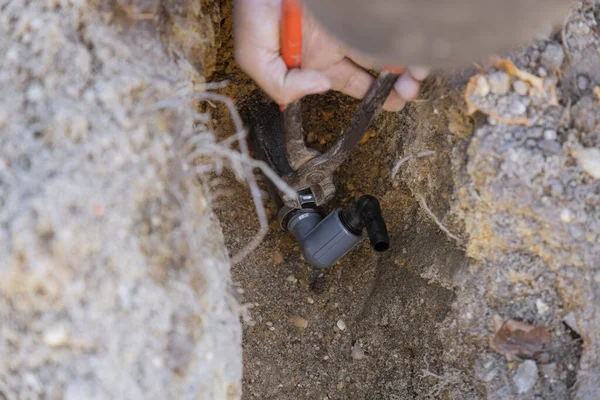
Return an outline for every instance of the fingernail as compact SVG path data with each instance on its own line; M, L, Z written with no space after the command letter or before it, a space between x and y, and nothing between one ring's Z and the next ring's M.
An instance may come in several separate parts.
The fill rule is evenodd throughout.
M420 81L424 80L429 74L430 72L430 68L422 66L411 66L413 67L409 67L410 74L416 79Z
M420 89L419 83L417 82L406 73L399 78L394 87L402 99L409 101L414 99L418 97Z

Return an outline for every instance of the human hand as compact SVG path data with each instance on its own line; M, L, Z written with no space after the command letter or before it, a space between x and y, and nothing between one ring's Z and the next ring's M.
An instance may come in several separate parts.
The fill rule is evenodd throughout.
M359 99L365 95L374 80L373 76L366 70L376 68L375 62L347 48L321 28L315 20L305 13L303 21L303 52L302 69L288 69L280 55L280 34L281 0L236 0L234 10L234 44L235 58L242 69L272 98L279 104L288 104L307 95L320 93L333 89ZM391 111L400 111L407 101L415 99L419 95L420 83L428 74L428 69L421 67L414 67L404 72L395 84L395 89L384 103L384 109Z

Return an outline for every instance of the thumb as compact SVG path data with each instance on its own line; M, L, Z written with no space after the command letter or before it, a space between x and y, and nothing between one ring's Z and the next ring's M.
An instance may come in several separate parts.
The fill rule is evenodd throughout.
M321 93L331 89L331 83L328 77L324 74L318 71L310 69L294 69L288 70L280 86L276 89L277 93L271 96L280 104L288 104L303 97L308 95Z

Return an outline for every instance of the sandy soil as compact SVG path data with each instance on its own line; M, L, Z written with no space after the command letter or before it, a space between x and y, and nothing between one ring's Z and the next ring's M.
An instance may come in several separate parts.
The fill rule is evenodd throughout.
M600 188L588 149L598 147L598 103L593 90L598 84L598 3L588 0L570 14L564 25L509 55L519 70L533 74L543 83L543 97L515 82L522 80L495 68L490 61L480 72L492 89L478 91L480 110L469 116L464 97L467 83L477 69L428 79L421 99L398 114L381 115L372 128L368 139L337 174L338 197L331 206L338 206L365 192L380 197L393 240L391 252L376 256L364 243L332 269L314 271L302 261L292 238L277 229L276 221L262 247L232 270L241 301L249 307L244 326L244 398L315 398L319 399L378 398L401 399L428 398L517 398L536 399L591 398L598 388L597 369L596 275ZM304 100L307 139L316 149L327 149L350 117L357 103L333 93ZM547 328L552 340L541 355L509 359L490 348L489 340L494 334L494 315ZM245 189L224 176L220 190L229 190L236 201L223 201L217 210L229 249L239 248L257 229ZM241 105L254 95L254 88L230 60L230 45L224 39L215 79L231 79L227 92ZM394 179L390 174L398 159L435 149L435 155L408 160ZM435 224L432 213L456 239L452 239ZM221 22L227 38L230 21L226 11ZM526 117L514 125L497 116L515 119ZM226 137L231 130L222 124L220 134ZM507 91L499 86L507 79Z

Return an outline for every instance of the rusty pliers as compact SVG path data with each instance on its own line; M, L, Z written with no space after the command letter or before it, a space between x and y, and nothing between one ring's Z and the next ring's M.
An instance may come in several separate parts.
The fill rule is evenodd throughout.
M301 101L297 100L283 107L283 126L286 158L294 172L282 177L299 195L295 198L283 197L285 205L292 209L302 208L304 202L311 201L317 206L322 206L331 200L335 194L333 175L337 168L341 166L365 134L368 127L381 108L393 88L401 69L387 70L381 72L364 98L349 124L335 144L326 153L322 154L306 146L302 124ZM302 52L302 7L299 0L282 0L281 34L281 55L289 69L301 68Z

